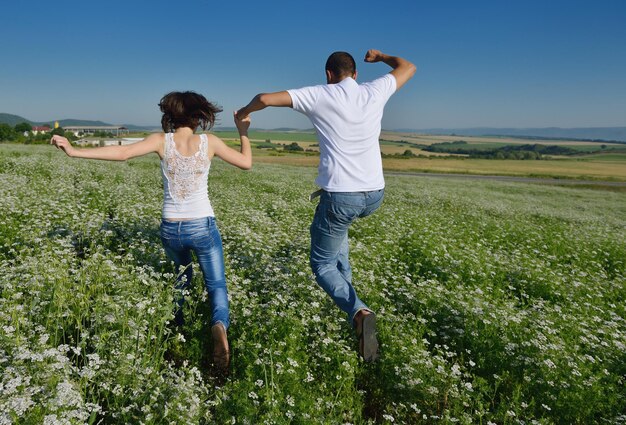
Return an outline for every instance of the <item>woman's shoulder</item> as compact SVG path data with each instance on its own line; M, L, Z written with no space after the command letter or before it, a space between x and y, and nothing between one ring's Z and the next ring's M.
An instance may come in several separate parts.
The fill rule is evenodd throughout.
M209 140L212 140L219 139L219 137L212 133L208 132L204 132L199 134L201 137L205 137Z
M154 132L144 138L142 142L152 145L161 158L163 157L164 153L164 149L166 138L166 133L160 132Z
M201 132L200 137L205 139L208 143L209 145L213 145L216 143L222 142L222 141L219 137L214 134L208 132L206 133L202 133Z
M166 133L162 132L154 132L145 137L145 140L149 139L156 140L161 139L159 140L164 140L166 136Z
M220 149L224 144L221 138L211 133L202 133L202 137L203 136L207 142L207 152L210 159L212 158L216 151Z

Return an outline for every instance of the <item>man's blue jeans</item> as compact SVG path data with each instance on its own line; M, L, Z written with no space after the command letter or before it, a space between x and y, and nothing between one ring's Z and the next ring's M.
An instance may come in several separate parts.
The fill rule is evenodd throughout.
M228 330L229 322L229 305L225 278L223 248L220 234L214 217L203 218L185 221L171 221L163 220L161 226L161 239L167 255L175 264L178 275L176 289L183 291L189 287L192 277L192 269L191 264L192 260L191 251L195 252L198 261L203 274L205 286L208 293L212 313L211 326L219 322ZM184 301L182 295L177 301L180 309ZM185 268L184 272L180 273L181 266Z
M310 263L317 282L330 296L340 309L348 315L351 325L357 312L363 309L369 310L367 306L359 299L352 284L352 275L349 260L348 229L351 223L357 218L370 215L381 205L384 195L384 189L366 192L330 192L322 191L310 229L311 237Z

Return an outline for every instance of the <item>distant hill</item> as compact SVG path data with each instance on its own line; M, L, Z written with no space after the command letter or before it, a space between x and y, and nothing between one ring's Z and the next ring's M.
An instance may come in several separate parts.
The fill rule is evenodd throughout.
M115 124L105 123L107 122L89 120L69 119L63 119L58 121L61 127L73 126L111 126Z
M455 128L445 129L441 128L427 129L397 129L394 131L439 135L480 136L507 136L535 138L573 139L607 141L617 141L626 142L626 127L602 127L568 128L551 127L543 128L505 128L477 127L475 128Z
M123 124L121 125L125 127L132 132L137 131L162 131L161 126L159 125L149 126L145 126L130 124Z
M12 126L24 122L28 123L34 126L38 126L46 124L49 125L53 124L56 120L44 121L33 121L17 115L5 113L0 113L0 123L8 124ZM60 127L75 126L111 126L117 124L112 124L98 120L63 119L58 120ZM132 131L150 131L161 128L158 125L152 126L142 126L131 124L121 124L125 127Z
M271 129L271 131L280 132L303 132L308 130L286 127L280 127L278 128Z
M0 113L0 123L8 124L12 126L14 126L19 123L26 122L30 124L34 124L33 122L27 119L20 116L6 113Z
M44 121L40 122L34 121L28 119L17 115L5 113L0 113L0 123L5 123L14 126L19 123L26 122L32 125L52 124L57 120ZM58 120L60 127L71 126L109 126L114 125L105 122L92 120L64 119Z

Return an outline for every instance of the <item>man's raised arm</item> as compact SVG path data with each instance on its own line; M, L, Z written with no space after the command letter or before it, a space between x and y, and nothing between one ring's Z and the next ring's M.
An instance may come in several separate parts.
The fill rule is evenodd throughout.
M244 107L239 109L236 113L237 119L243 119L253 112L261 110L269 106L280 107L292 107L292 101L291 97L287 91L279 91L281 92L267 93L262 93L257 95L251 100L249 104Z
M372 63L381 61L393 68L391 73L396 79L396 90L401 88L410 78L412 78L416 71L416 66L412 63L402 58L385 54L378 50L371 49L366 52L365 58L365 62L369 62Z

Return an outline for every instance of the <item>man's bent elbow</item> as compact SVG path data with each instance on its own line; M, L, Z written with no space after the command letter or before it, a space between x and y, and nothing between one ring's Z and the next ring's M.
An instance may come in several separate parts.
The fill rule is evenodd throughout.
M413 63L409 63L409 68L408 70L409 78L412 78L415 74L417 70L417 68Z
M257 102L263 107L265 107L270 106L269 99L269 97L267 93L261 93L256 96Z

